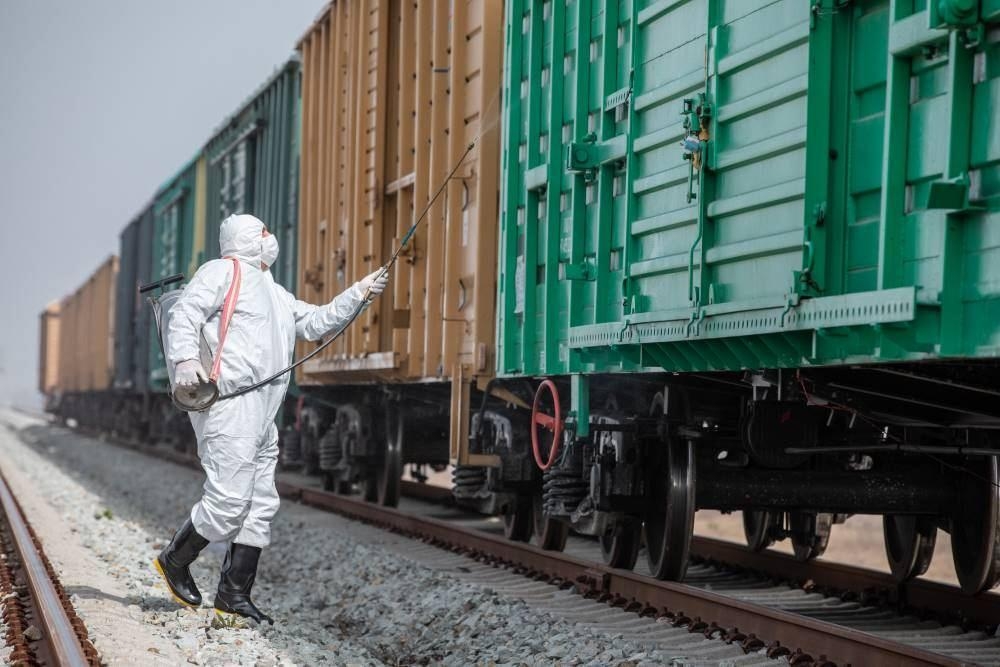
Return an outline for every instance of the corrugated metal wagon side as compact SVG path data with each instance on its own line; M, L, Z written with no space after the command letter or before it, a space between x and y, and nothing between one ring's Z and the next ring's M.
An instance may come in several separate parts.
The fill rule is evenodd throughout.
M243 104L218 127L203 149L207 175L205 198L205 256L200 261L219 257L219 225L231 213L248 213L257 216L277 238L280 250L277 260L270 270L276 282L296 293L298 230L299 113L299 59L297 53L279 68L247 98ZM278 414L279 425L290 420L297 391L293 383L285 409ZM281 448L287 449L288 429L282 429Z
M122 231L119 238L119 270L116 287L116 304L114 334L114 382L115 416L113 430L122 437L144 437L147 433L148 406L151 347L155 343L150 309L145 299L138 292L138 286L153 279L154 212L152 204L147 204Z
M111 256L72 294L66 297L60 304L59 369L58 385L62 393L59 408L61 416L110 428L113 415L113 403L111 399L114 353L114 330L118 268L118 257Z
M200 150L195 156L157 190L151 205L151 225L150 248L142 250L150 256L149 272L139 283L154 281L182 273L188 280L204 260L206 253L206 184L207 160ZM136 352L147 356L145 363L136 369L146 375L140 385L138 378L135 387L142 387L141 393L134 392L121 396L123 404L118 411L123 414L136 415L136 419L122 420L121 430L138 423L142 426L129 434L154 443L169 444L180 450L191 444L189 420L172 406L168 393L168 378L165 359L155 327L147 294L135 295L137 316L133 322L143 348ZM177 283L166 289L181 287Z
M60 303L51 303L39 316L39 340L40 344L38 390L45 398L46 406L52 405L55 394L59 391L59 382L60 320Z
M338 342L304 366L298 377L299 385L315 388L314 395L336 395L337 388L388 382L404 393L423 383L427 407L399 418L412 420L407 432L429 434L424 452L411 443L405 457L442 463L448 459L448 413L467 416L471 384L491 378L493 365L496 225L498 190L501 37L502 3L494 1L431 3L333 2L302 39L302 160L299 262L299 296L310 302L324 303L385 262L439 187L445 187L394 269L389 289ZM478 142L450 182L444 180L472 141ZM366 406L362 412L378 414L385 408ZM458 428L450 436L462 438L466 430ZM362 418L382 422L383 416ZM302 344L300 354L313 348Z
M250 213L260 218L277 237L281 248L276 265L270 269L276 281L294 292L295 284L298 213L298 166L299 158L298 135L299 62L297 56L289 60L252 94L244 104L217 129L204 148L207 170L205 259L218 258L219 225L231 213Z
M203 262L205 254L205 185L206 159L199 154L179 171L176 176L159 188L152 204L153 221L151 274L148 280L153 281L177 274L183 274L189 279L195 269ZM168 379L164 355L154 332L148 336L149 372L149 383L151 390L164 393L168 384ZM144 298L140 298L140 307L144 310L150 310Z
M534 406L476 445L486 452L506 449L505 433L521 429L533 437L528 459L544 470L544 491L508 522L513 535L537 511L553 536L553 522L602 537L607 562L631 568L644 530L650 570L659 577L683 577L694 508L743 509L748 542L757 549L788 537L803 561L823 553L834 522L852 512L884 514L888 560L901 580L924 572L938 527L951 532L956 571L964 589L975 594L1000 580L1000 487L998 483L1000 268L996 230L1000 219L999 62L1000 6L995 0L963 2L744 0L511 2L507 3L497 372L512 391L531 377L547 380L535 390ZM943 484L960 500L946 503L933 492Z
M991 318L979 318L995 309L993 241L980 232L997 215L993 182L997 159L991 109L997 75L991 66L998 12L985 6L965 24L948 24L938 10L909 10L906 3L872 2L850 10L837 4L822 10L792 1L760 4L692 2L608 8L596 2L530 12L531 3L510 2L509 70L503 216L500 372L534 374L658 368L697 371L998 355ZM967 51L948 53L955 40L968 45ZM978 24L985 37L965 34Z
M145 207L120 233L120 268L117 284L117 307L115 315L115 366L114 387L124 392L144 393L148 388L149 379L150 339L152 325L148 306L138 292L138 286L152 280L153 270L152 254L154 230L154 219L152 205Z

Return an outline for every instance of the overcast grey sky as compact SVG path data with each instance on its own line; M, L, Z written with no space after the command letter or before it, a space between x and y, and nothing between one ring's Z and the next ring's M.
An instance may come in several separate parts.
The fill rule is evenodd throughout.
M74 290L108 255L117 252L118 232L167 178L185 163L228 114L293 53L296 42L324 6L326 0L179 0L172 2L124 0L0 0L0 223L3 275L0 294L0 402L37 406L38 316L46 304Z

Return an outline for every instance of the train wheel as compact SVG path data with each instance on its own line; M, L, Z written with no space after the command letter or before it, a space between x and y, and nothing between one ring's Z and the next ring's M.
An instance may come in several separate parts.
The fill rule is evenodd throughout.
M694 447L691 441L670 440L666 445L667 461L665 477L656 479L644 519L648 562L652 575L659 579L681 580L686 572L695 510L695 489L696 477Z
M528 496L518 495L507 507L503 515L504 531L505 535L510 541L526 542L530 539L532 532L532 499Z
M782 513L758 510L744 510L742 514L744 531L748 547L755 552L759 552L771 546L775 541L775 534L779 526Z
M554 551L564 551L570 528L567 523L545 515L543 507L543 497L540 493L533 496L533 541L535 545L545 550Z
M386 446L382 457L377 465L375 474L376 498L379 505L397 507L400 497L401 479L403 464L403 447L405 428L405 420L401 411L391 407L387 410L386 421Z
M1000 581L1000 477L997 457L987 457L983 460L969 464L966 475L961 476L954 515L951 519L951 539L954 567L963 592L967 594L976 594L990 589Z
M788 516L793 550L795 558L801 562L805 562L815 559L824 553L828 543L831 531L833 515L824 513L792 512Z
M884 515L883 520L883 528L885 548L888 562L893 576L898 582L903 582L924 574L931 563L937 535L937 525L931 518L912 515Z
M632 570L636 563L641 542L642 526L641 520L635 517L623 516L619 521L608 527L604 535L600 537L602 556L605 564L611 567Z

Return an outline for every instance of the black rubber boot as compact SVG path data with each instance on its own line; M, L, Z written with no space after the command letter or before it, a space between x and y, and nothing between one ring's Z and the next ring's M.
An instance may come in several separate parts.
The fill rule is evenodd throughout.
M188 606L197 607L202 604L202 597L190 573L189 566L210 542L198 534L189 517L167 546L154 561L154 565L163 577L174 598L180 603Z
M218 616L233 614L246 618L252 619L258 623L267 622L273 624L273 619L260 611L253 603L250 597L262 548L232 543L222 566L219 585L215 600L215 609Z

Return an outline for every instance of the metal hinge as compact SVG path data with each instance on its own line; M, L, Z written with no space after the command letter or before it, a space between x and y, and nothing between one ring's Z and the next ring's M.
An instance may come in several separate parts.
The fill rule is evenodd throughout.
M566 280L592 281L596 279L595 267L590 263L586 262L582 262L577 264L565 263L560 263L559 267L560 273L560 278Z
M937 180L930 183L927 204L928 209L963 211L977 210L981 207L970 204L970 187L971 181L968 173L963 172L954 178Z
M600 166L600 156L596 140L596 134L591 133L583 137L582 141L570 143L567 148L566 163L566 170L572 172L583 172L595 170Z

